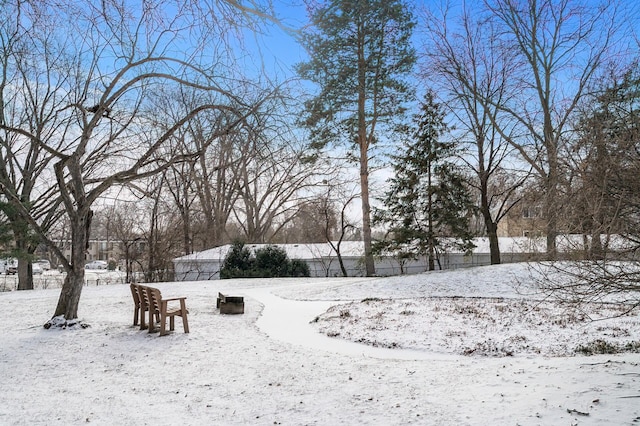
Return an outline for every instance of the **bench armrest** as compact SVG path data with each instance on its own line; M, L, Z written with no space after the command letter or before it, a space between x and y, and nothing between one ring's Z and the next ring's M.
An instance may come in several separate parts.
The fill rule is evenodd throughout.
M185 297L175 297L174 298L170 298L164 299L163 297L162 301L164 302L165 301L169 301L184 300L187 298Z

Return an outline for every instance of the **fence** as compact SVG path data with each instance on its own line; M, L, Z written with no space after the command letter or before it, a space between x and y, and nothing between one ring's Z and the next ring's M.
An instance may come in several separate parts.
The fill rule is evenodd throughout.
M119 284L124 284L126 280L126 274L118 271L107 271L103 272L86 272L84 282L84 286L93 286ZM64 273L50 272L40 275L35 275L33 278L34 289L62 288L66 274ZM18 284L18 279L16 275L10 275L2 274L0 277L0 292L17 290Z

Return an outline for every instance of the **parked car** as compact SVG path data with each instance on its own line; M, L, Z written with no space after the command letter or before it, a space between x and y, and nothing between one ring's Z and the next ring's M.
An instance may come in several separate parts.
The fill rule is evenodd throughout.
M89 262L85 265L85 269L96 270L106 270L108 266L108 262L99 260L95 260L90 262Z
M34 265L37 264L41 267L42 270L47 271L51 269L51 266L49 261L45 259L40 259L35 262Z
M11 274L16 274L17 272L18 261L14 258L8 258L0 260L3 272L8 275Z
M5 274L9 275L13 275L17 274L18 270L18 260L14 258L9 258L11 259L6 259L2 260L2 265ZM43 269L39 262L32 262L32 275L38 275L43 273Z
M40 265L39 263L33 263L32 266L32 275L39 275L43 274L43 269Z

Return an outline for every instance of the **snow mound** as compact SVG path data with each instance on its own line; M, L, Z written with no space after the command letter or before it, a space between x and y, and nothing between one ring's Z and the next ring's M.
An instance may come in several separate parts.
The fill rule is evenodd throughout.
M371 298L334 306L313 321L318 331L332 337L337 337L378 347L398 348L464 355L487 356L514 356L519 355L566 356L599 353L640 352L640 317L626 312L628 307L614 304L588 304L579 309L548 301L502 298L425 297L413 299L387 299Z

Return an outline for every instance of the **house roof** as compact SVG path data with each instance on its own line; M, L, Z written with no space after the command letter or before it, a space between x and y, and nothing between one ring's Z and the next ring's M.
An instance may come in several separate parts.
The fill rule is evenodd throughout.
M263 248L270 245L275 245L284 249L290 259L294 259L309 260L318 258L335 257L335 253L332 247L328 243L306 244L249 244L245 245L252 250ZM228 244L226 245L217 247L188 255L174 259L174 261L193 261L216 260L223 260L233 245ZM340 245L340 251L343 257L360 257L364 255L363 243L359 241L343 241Z
M310 260L314 259L335 257L335 253L329 243L301 244L247 244L246 246L253 250L271 245L275 245L283 248L290 259ZM512 237L499 237L499 246L502 254L517 253L544 253L546 249L546 238ZM228 244L221 246L173 259L178 262L217 260L223 260L232 246ZM584 244L584 235L564 235L557 238L558 251L565 252L582 249ZM343 241L340 245L340 252L344 258L358 258L364 256L364 249L362 241ZM474 254L490 254L489 238L484 237L472 239L476 246L473 250ZM625 247L625 240L618 236L610 236L609 247L613 249L621 249ZM461 251L449 248L448 253L462 253Z

